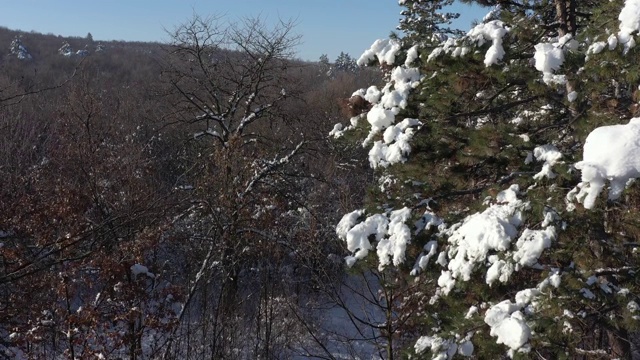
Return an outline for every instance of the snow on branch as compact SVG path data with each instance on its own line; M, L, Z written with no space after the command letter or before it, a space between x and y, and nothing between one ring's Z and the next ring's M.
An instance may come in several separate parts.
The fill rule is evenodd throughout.
M267 104L258 107L252 111L248 111L244 116L238 125L235 131L236 134L242 134L246 126L252 123L261 117L263 113L264 113L271 108L274 107L277 102L282 100L286 97L286 93L283 89L280 95L273 101ZM252 94L250 97L252 103L256 95Z
M407 220L411 217L411 209L405 207L401 209L392 211L386 214L375 214L366 218L361 223L357 220L364 214L364 210L358 210L345 215L338 224L336 231L339 237L346 241L348 250L354 254L346 258L346 262L348 266L352 266L359 259L365 258L373 247L369 240L369 236L375 236L377 243L377 253L379 261L379 268L381 271L392 262L395 267L404 262L406 248L411 240L411 230L406 224Z
M554 72L561 68L565 60L565 52L568 50L577 50L578 46L578 42L573 39L571 34L567 34L550 43L540 43L535 45L535 52L534 56L535 66L537 70L543 73L543 80L547 85L556 84L566 84L566 75L554 75Z
M211 129L206 129L208 130L202 132L198 132L194 134L194 139L197 139L204 136L211 136L218 139L219 140L224 143L224 140L222 136L218 131Z
M392 39L377 39L371 46L371 47L364 52L357 61L358 66L364 66L376 60L381 64L393 65L395 62L395 58L401 47L399 41Z
M248 193L250 193L255 185L255 184L267 176L273 173L276 169L290 161L292 157L296 155L301 148L306 142L306 140L301 140L296 146L293 150L286 155L282 157L269 161L261 168L257 170L252 178L249 182L244 191L238 195L241 198L245 197Z
M369 134L362 144L364 148L369 145L377 135L384 131L383 139L375 141L369 153L369 160L372 168L385 167L397 163L406 161L406 157L411 151L410 141L415 133L415 129L421 126L422 122L417 119L406 118L396 125L396 116L407 106L409 94L417 87L422 79L419 69L402 65L393 68L389 74L389 80L385 87L381 90L374 86L356 91L351 98L357 98L371 105L369 111L359 117L355 117L351 119L351 125L345 128L341 124L337 124L329 135L335 137L340 137L347 131L357 126L360 117L365 117L370 126ZM370 62L377 56L380 62L393 60L400 49L395 47L393 40L385 41L379 40L360 58ZM415 59L417 55L415 47L410 49Z
M464 56L470 52L470 47L462 44L468 43L479 47L490 41L491 45L485 54L484 64L488 67L497 64L501 61L505 54L503 46L503 38L509 32L509 28L500 20L492 20L478 24L473 28L463 37L458 39L454 38L450 38L446 40L433 50L429 56L428 61L432 60L443 54L448 54L454 57Z

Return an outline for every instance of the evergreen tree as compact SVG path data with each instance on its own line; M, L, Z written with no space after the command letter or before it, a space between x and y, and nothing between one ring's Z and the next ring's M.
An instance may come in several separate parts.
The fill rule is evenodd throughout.
M24 45L23 45L21 36L16 36L12 41L10 47L10 52L11 54L16 56L18 59L23 60L31 60L32 58L31 54L28 51Z
M357 71L358 67L355 60L347 53L341 52L339 56L337 57L335 62L334 67L337 71L341 71L345 72L354 73Z
M356 127L365 131L371 166L377 170L382 185L371 189L362 209L346 214L336 229L352 254L347 259L348 266L371 266L370 252L376 249L378 270L385 274L383 286L407 290L395 306L410 317L398 317L398 334L414 340L414 346L406 351L443 359L456 355L497 358L506 353L511 357L572 358L583 356L630 358L633 335L638 329L638 285L634 277L640 264L637 253L640 193L630 180L640 175L639 147L634 139L637 120L625 125L638 112L637 94L640 82L635 36L640 27L640 1L634 0L603 2L566 0L505 2L462 38L446 40L435 48L413 47L438 31L435 27L414 26L398 46L380 46L390 42L378 41L358 62L386 63L389 81L381 90L374 86L360 92L374 106L361 116ZM413 10L420 3L405 1L400 4ZM609 200L601 199L610 180ZM496 2L477 1L486 6Z
M73 50L71 46L68 42L64 41L62 46L58 49L58 53L61 55L66 56L72 56L73 54Z
M443 12L443 7L451 6L454 2L453 0L400 0L399 4L404 8L400 14L402 17L397 29L405 33L404 41L415 43L420 43L426 41L431 42L431 35L441 40L449 35L458 36L464 35L461 31L450 27L452 21L458 18L461 14L453 12ZM429 38L425 39L426 34Z
M320 71L321 75L326 76L331 76L331 71L332 67L328 57L326 54L322 54L319 59L319 63Z

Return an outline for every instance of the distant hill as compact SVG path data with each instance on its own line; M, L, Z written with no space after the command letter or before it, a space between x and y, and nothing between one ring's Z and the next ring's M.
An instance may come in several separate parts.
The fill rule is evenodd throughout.
M70 76L82 61L85 65L91 64L94 74L110 80L110 84L124 86L140 83L156 76L160 71L158 59L163 57L163 44L157 43L94 40L91 36L83 37L66 37L58 35L12 30L5 27L0 27L0 84L0 88L7 86L1 84L20 84L20 88L40 88L54 85L63 81Z
M4 59L8 55L12 55L17 58L16 54L11 53L12 42L17 38L21 39L22 44L31 56L33 61L46 61L51 57L61 55L60 49L66 46L69 51L67 56L86 56L107 51L124 52L129 51L153 54L161 49L161 44L157 43L141 42L109 41L94 40L91 36L85 37L67 37L59 35L13 30L0 26L0 53Z

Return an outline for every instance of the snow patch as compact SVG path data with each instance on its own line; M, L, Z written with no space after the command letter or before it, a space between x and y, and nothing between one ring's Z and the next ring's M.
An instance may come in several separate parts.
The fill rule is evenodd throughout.
M149 271L147 267L141 264L135 264L130 267L131 272L134 276L135 277L136 277L141 274L146 275L151 278L155 278L155 275Z

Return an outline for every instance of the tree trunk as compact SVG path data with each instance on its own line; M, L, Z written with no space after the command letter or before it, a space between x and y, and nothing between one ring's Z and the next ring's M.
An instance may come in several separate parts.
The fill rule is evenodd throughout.
M629 339L629 335L626 329L622 328L623 329L607 329L607 335L608 339L611 350L611 357L621 359L631 359L631 345Z

